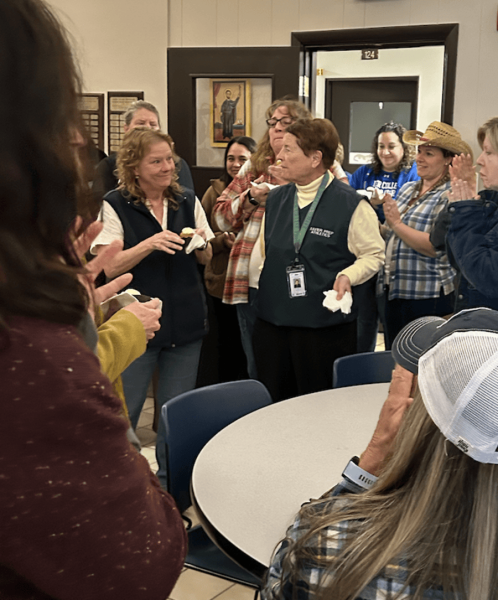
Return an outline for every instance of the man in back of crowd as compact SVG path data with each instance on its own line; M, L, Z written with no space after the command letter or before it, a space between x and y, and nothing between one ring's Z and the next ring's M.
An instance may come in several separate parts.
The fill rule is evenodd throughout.
M142 100L132 102L124 114L125 124L123 128L125 133L131 129L138 127L147 127L154 130L159 130L161 127L160 116L156 107L152 104ZM118 184L118 179L116 175L116 153L114 153L105 158L98 164L94 181L93 188L100 200L106 193L116 188ZM177 165L178 183L185 188L194 189L194 185L190 170L185 160L179 157L175 154L174 158Z

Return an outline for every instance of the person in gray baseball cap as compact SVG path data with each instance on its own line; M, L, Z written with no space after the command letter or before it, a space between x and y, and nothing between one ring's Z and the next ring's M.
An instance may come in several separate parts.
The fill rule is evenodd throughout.
M373 438L360 458L354 457L344 470L342 481L319 499L304 505L274 555L262 595L263 599L307 599L363 600L376 598L486 600L498 598L498 312L483 307L460 312L448 320L431 317L420 318L406 326L395 339L392 350L396 363L388 398L384 405Z

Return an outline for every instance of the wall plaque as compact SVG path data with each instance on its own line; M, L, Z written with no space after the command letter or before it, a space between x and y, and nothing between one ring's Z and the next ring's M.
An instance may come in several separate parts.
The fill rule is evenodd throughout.
M144 99L144 92L108 92L108 154L118 151L124 134L123 127L124 123L123 114L132 102Z
M79 102L79 106L81 113L83 122L90 138L98 149L104 150L104 93L89 93L80 95Z

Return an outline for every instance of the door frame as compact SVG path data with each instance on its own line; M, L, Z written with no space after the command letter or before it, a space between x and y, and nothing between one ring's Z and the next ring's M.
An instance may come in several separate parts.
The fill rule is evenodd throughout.
M299 72L301 82L308 80L309 96L300 95L300 98L309 108L315 104L315 96L316 52L320 51L357 50L373 48L381 49L392 48L400 48L443 45L445 50L445 64L443 78L443 92L441 112L442 120L451 125L453 125L459 24L455 23L444 24L367 28L343 29L324 31L292 32L291 37L291 44L298 48L300 53Z
M196 190L200 195L208 188L210 179L221 176L221 168L197 166L196 157L196 78L221 78L225 77L248 78L270 78L272 83L272 99L279 98L287 95L298 96L299 74L299 47L235 47L168 48L168 130L174 141L178 154L187 161L191 169Z

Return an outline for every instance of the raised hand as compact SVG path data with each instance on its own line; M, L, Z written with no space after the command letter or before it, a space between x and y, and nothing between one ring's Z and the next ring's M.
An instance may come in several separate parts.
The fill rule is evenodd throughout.
M387 224L393 229L397 225L401 222L401 219L397 203L390 194L386 193L384 197L383 209Z
M453 180L461 180L466 181L473 191L469 199L475 195L477 178L476 173L476 169L473 163L472 158L468 153L467 155L463 154L458 155L453 158L452 163L449 167L449 173L453 184Z
M387 399L382 408L377 425L371 440L361 457L359 466L373 475L378 475L386 458L390 454L395 439L406 411L413 401L415 377L412 373L397 364L394 369Z

